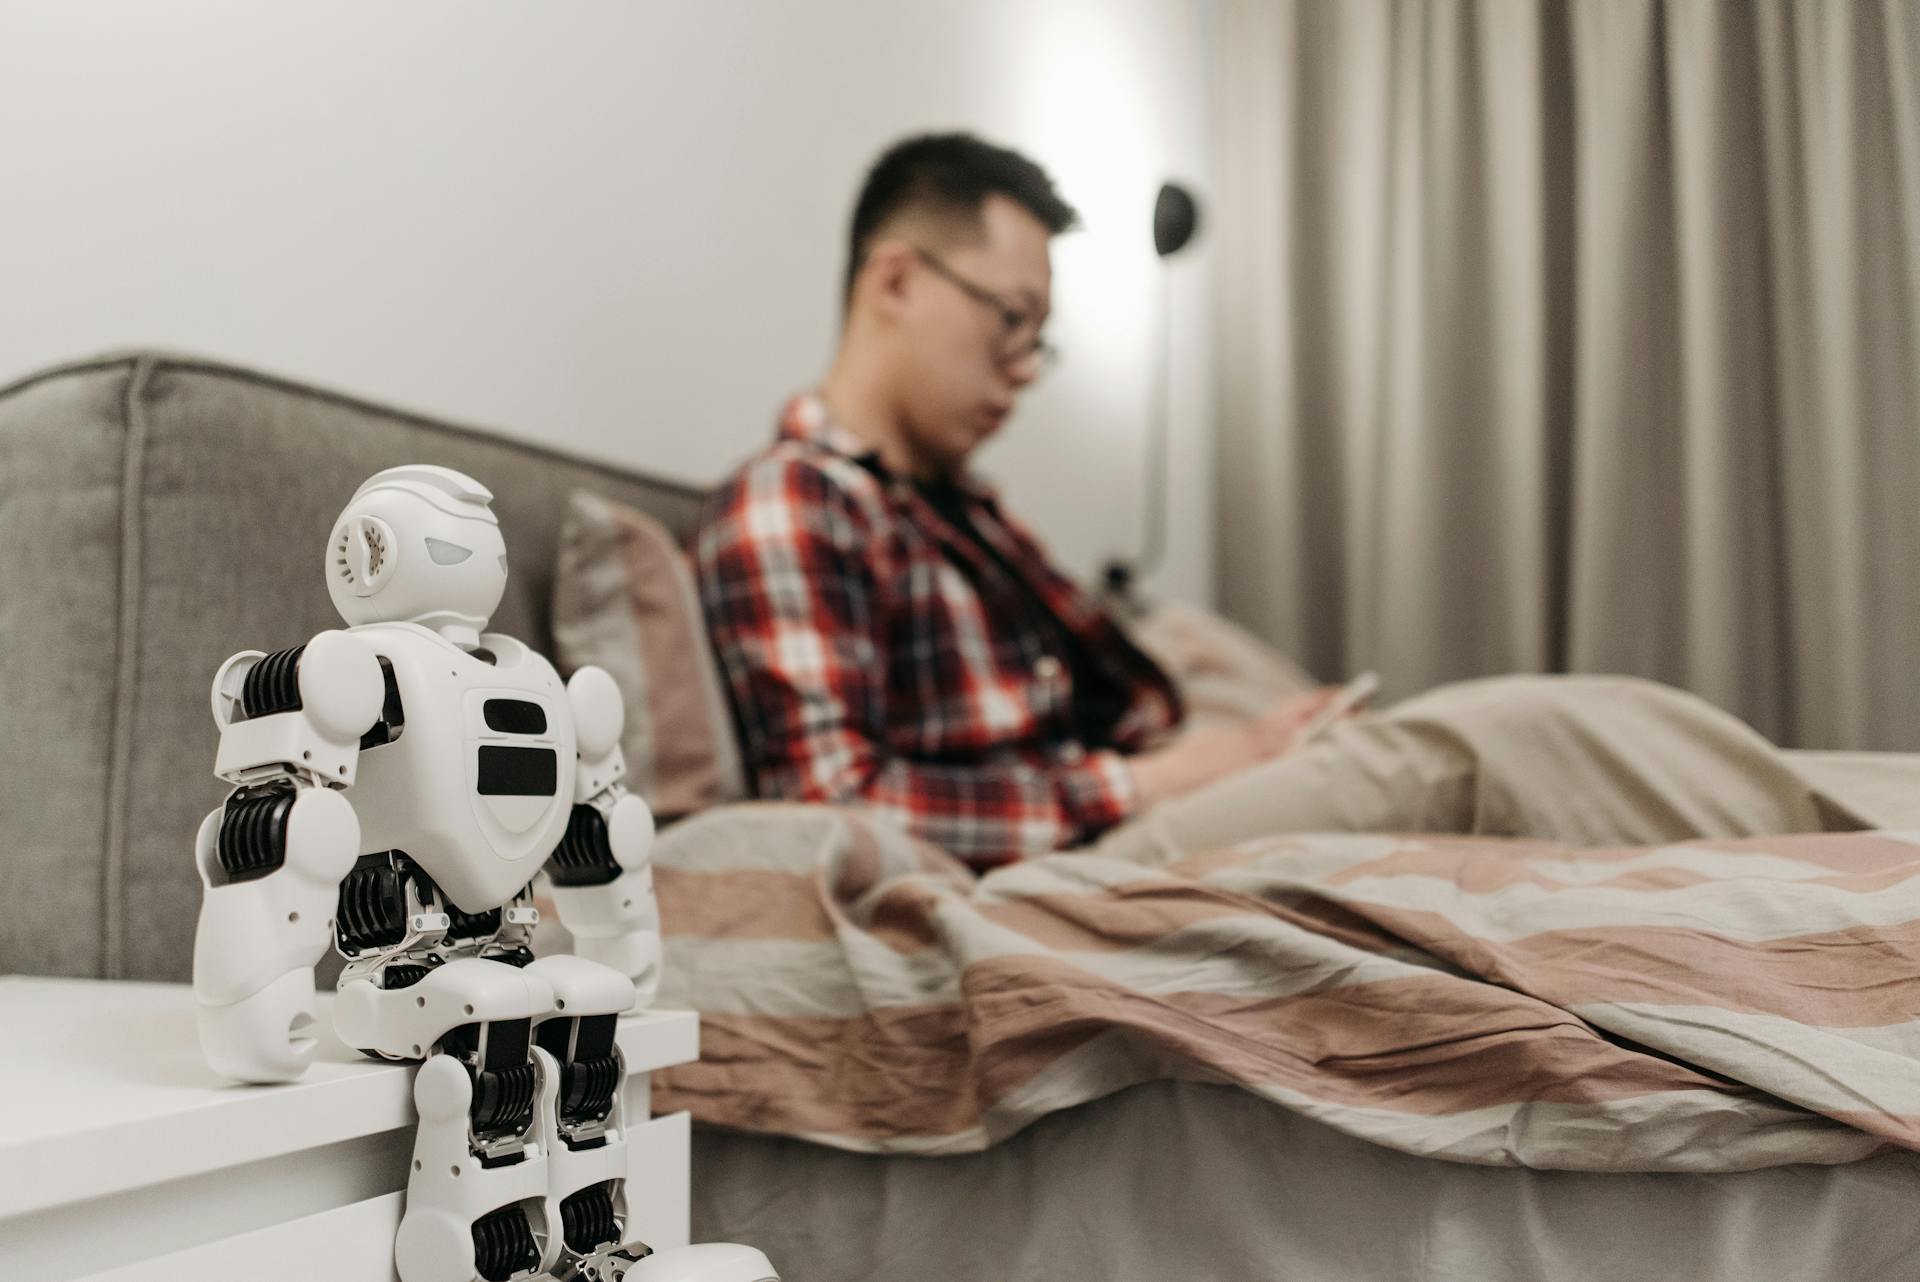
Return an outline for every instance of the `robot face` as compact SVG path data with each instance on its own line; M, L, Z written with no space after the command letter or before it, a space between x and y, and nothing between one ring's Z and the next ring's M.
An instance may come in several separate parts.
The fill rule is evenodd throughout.
M465 475L437 466L404 466L380 472L363 484L334 526L327 549L327 579L330 595L341 616L351 625L412 621L473 645L503 594L507 572L504 542L489 504L491 493Z

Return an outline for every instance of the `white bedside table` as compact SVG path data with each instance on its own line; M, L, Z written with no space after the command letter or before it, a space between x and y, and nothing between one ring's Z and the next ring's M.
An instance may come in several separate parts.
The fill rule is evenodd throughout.
M225 1085L200 1061L193 995L186 985L0 977L0 1278L37 1282L184 1282L221 1277L270 1278L278 1282L393 1282L392 1243L401 1213L414 1129L410 1066L367 1061L333 1038L328 995L321 998L319 1058L301 1082L278 1086ZM679 1112L629 1126L631 1231L657 1248L685 1245L689 1235L689 1118ZM618 1038L630 1068L625 1098L629 1118L649 1117L648 1071L698 1058L698 1018L690 1012L654 1011L622 1019Z

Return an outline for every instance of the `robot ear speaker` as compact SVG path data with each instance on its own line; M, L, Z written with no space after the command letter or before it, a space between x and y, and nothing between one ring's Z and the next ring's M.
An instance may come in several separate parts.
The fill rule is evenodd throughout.
M397 564L398 548L390 527L377 517L361 515L343 521L335 537L333 552L333 572L340 577L348 591L358 597L368 597L379 591L391 577Z

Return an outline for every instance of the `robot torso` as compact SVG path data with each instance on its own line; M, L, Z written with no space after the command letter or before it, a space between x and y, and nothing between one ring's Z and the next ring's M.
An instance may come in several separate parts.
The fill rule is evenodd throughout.
M549 661L509 635L483 633L480 653L470 653L426 628L408 623L376 623L348 629L369 642L390 668L401 719L388 729L388 741L363 748L351 797L361 824L362 855L396 849L409 855L463 912L483 912L504 904L531 881L565 834L574 798L577 747L566 690Z

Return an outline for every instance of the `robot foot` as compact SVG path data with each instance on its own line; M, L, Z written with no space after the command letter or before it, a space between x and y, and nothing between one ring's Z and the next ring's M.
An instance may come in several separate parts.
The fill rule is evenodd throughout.
M654 1253L642 1243L636 1242L600 1253L588 1260L564 1261L554 1271L556 1282L780 1282L779 1276L764 1254L751 1247L726 1243L706 1243Z
M569 1282L618 1282L648 1248L627 1238L628 1210L624 1193L628 1169L627 1128L622 1089L628 1072L617 1042L618 1017L634 1005L634 985L626 975L578 957L558 955L539 959L527 968L529 975L549 984L554 994L553 1009L536 1019L534 1034L539 1049L551 1056L558 1084L553 1115L542 1119L549 1156L549 1194L561 1214L562 1239L556 1276Z
M764 1254L755 1248L731 1243L702 1243L649 1255L630 1266L622 1276L621 1282L780 1282L779 1275Z

